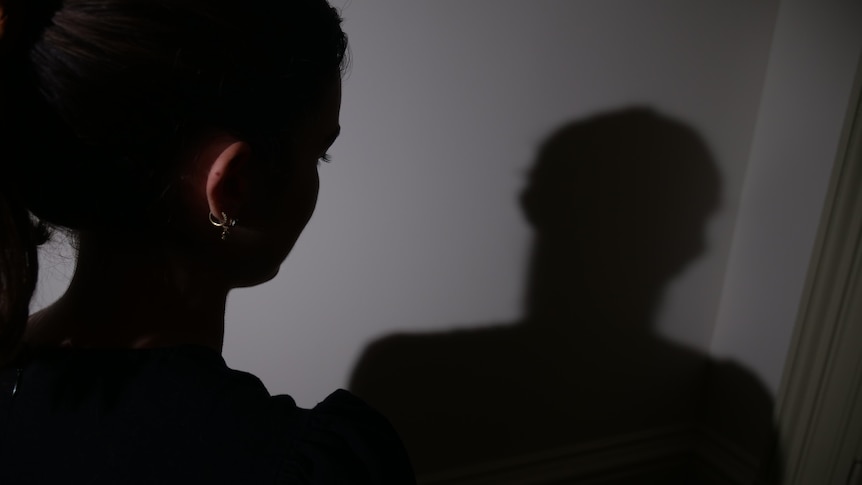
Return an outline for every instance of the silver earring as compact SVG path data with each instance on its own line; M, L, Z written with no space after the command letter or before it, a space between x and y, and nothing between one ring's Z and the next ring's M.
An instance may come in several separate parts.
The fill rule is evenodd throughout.
M228 217L225 212L221 212L222 220L219 220L211 211L209 214L209 220L213 225L222 229L221 240L226 240L230 229L236 225L237 221L236 219Z

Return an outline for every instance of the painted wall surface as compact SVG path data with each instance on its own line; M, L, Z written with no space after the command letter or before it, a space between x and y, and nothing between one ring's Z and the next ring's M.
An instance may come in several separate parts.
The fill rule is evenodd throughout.
M773 394L777 392L803 289L832 169L838 150L862 49L862 3L855 1L784 0L781 5L749 166L741 199L731 255L728 264L721 305L711 346L713 354L744 362L766 382Z
M277 279L263 287L235 291L229 300L225 355L230 364L258 373L274 392L291 392L302 404L311 405L333 388L345 385L357 357L371 339L397 331L440 330L516 321L523 315L529 253L533 235L518 202L541 143L564 124L641 105L686 125L702 137L719 172L721 188L720 206L704 225L704 249L668 286L654 326L664 335L700 350L709 348L728 248L754 128L776 6L767 2L748 5L719 2L695 6L687 2L401 2L348 2L343 9L353 60L344 84L343 135L331 151L335 161L320 168L322 187L317 213Z

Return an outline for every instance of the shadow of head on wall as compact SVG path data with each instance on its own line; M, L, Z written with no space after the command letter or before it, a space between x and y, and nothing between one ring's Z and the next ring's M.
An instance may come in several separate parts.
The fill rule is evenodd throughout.
M671 428L688 429L701 413L709 361L703 354L663 340L653 333L655 310L668 283L705 250L705 226L719 204L721 179L705 143L691 128L644 108L632 108L592 117L563 126L542 143L521 198L521 206L535 233L527 287L525 316L515 324L500 323L458 331L389 336L372 343L363 353L351 379L351 389L387 415L402 436L419 475L573 446L665 432Z
M709 218L718 207L720 195L720 177L706 145L691 128L642 108L634 108L570 123L551 135L542 145L522 197L524 212L536 232L527 300L528 318L537 322L558 321L561 316L576 317L588 313L613 325L624 325L627 331L647 330L662 291L670 280L705 250L705 228Z

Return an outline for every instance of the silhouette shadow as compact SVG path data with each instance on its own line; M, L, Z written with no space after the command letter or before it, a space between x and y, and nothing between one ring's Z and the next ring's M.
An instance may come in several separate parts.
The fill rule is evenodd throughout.
M666 285L705 250L704 233L707 220L719 205L721 179L705 143L691 128L644 108L632 108L576 121L558 130L543 143L520 202L535 233L524 316L518 323L444 332L392 335L374 342L362 353L349 387L387 416L402 436L420 478L486 463L499 463L539 453L593 443L625 443L653 435L667 443L668 430L676 430L673 452L663 457L664 465L647 473L633 471L627 479L600 481L594 483L705 483L708 467L742 454L760 460L772 441L771 398L757 379L737 365L713 362L701 353L661 339L653 332L655 313Z

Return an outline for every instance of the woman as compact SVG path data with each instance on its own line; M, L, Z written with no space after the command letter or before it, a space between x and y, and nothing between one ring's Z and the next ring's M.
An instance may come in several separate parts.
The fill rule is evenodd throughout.
M5 483L411 483L413 479L401 444L385 420L346 392L338 391L312 410L299 410L289 396L270 397L256 377L228 369L221 357L225 300L230 289L271 280L312 214L318 191L317 165L339 132L340 82L346 44L337 12L323 0L0 0L0 360L0 481ZM76 271L67 293L51 306L28 318L28 307L37 277L36 249L48 226L71 233L78 251Z

